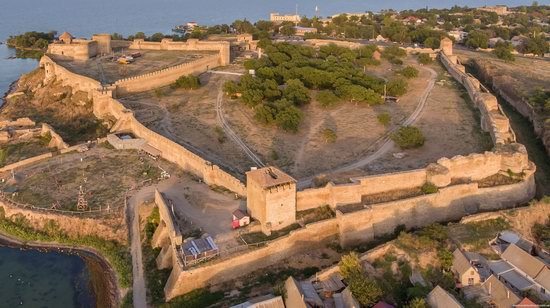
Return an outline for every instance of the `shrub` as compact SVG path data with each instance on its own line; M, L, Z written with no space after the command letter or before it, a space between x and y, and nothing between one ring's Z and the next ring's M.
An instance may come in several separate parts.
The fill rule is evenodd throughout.
M215 134L216 132L218 142L220 143L224 143L226 140L226 136L224 131L221 127L217 126L214 128Z
M384 125L388 125L391 121L391 116L387 113L383 113L379 115L378 114L377 118L380 123Z
M407 81L403 78L398 78L390 80L387 84L387 94L391 96L400 96L404 95L407 91L408 86Z
M419 71L415 68L411 66L408 66L406 67L400 71L400 74L407 78L407 79L411 79L417 77L419 73Z
M301 122L303 117L302 112L297 108L293 106L288 106L282 110L276 115L275 122L280 128L288 132L296 133Z
M418 55L418 59L420 63L426 65L426 64L430 64L433 60L432 59L429 55L430 54L422 53Z
M329 128L325 128L322 132L323 138L324 138L326 143L333 143L336 141L337 137L335 131Z
M511 44L508 44L499 42L496 46L497 47L493 50L493 54L498 57L498 58L508 62L509 61L515 61L515 57L512 53L513 48Z
M321 90L323 91L319 91L316 97L316 99L322 107L330 107L335 105L339 100L338 96L335 95L332 91L328 90Z
M388 61L391 63L397 65L403 65L403 61L401 59L397 58L392 58Z
M270 106L265 104L261 104L255 107L255 110L254 119L263 124L270 124L274 122L275 118L276 110Z
M191 75L184 76L186 75L180 77L176 80L175 85L176 88L191 89L198 89L200 86L200 80L197 76Z
M425 141L425 139L421 132L417 127L411 126L402 127L392 134L391 139L403 149L417 148L423 145Z
M430 194L437 193L438 191L438 187L435 185L431 183L427 182L421 188L422 192L425 194Z

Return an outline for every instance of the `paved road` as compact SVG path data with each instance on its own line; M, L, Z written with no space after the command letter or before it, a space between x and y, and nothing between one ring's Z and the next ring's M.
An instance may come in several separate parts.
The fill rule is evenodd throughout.
M231 128L227 122L224 116L223 107L223 97L224 95L223 90L223 86L220 86L216 102L216 107L217 119L218 123L223 129L227 136L240 147L249 158L259 167L264 167L265 165L257 155L249 148Z
M395 146L390 137L393 132L402 126L408 126L414 124L422 114L425 108L429 94L430 94L435 84L437 74L433 69L426 67L422 67L420 68L430 72L431 78L419 101L419 103L413 113L399 126L389 131L375 142L372 147L373 149L377 146L379 147L375 152L356 161L350 164L346 165L327 171L331 173L345 172L360 168L380 158ZM305 178L298 181L297 186L298 189L303 189L311 186L314 176Z

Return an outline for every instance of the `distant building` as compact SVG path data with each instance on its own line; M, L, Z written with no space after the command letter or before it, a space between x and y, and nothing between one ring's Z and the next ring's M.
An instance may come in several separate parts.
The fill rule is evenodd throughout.
M499 37L495 37L497 38L493 38L489 39L488 46L491 48L497 47L496 46L499 42L504 43L505 41L505 40Z
M463 287L466 286L471 286L479 284L481 281L480 273L479 275L477 268L474 267L464 253L457 248L453 253L453 259L452 270L458 283Z
M182 243L181 248L182 258L185 266L191 266L200 262L208 260L218 256L219 254L219 248L214 242L211 236L207 235L203 235L201 238L195 239L186 240Z
M249 224L250 224L250 216L245 213L239 209L236 209L232 214L232 226L234 229L245 226Z
M482 284L484 290L490 298L489 300L489 304L497 308L508 308L512 307L520 302L521 298L519 297L513 292L504 284L492 275Z
M69 32L65 32L59 36L58 40L48 45L47 53L63 58L71 60L78 60L83 61L101 54L108 54L112 52L111 43L111 34L99 34L93 35L91 40L83 39L75 39Z
M276 23L281 23L286 21L296 23L300 22L301 18L299 15L281 15L278 13L274 12L270 14L270 21Z
M480 11L491 12L495 13L499 15L505 15L509 14L507 6L503 5L498 5L496 6L487 6L476 8Z
M516 36L514 36L510 41L513 47L518 47L524 44L528 39L527 37L520 35Z
M521 291L526 291L530 289L534 291L542 298L546 300L550 300L550 270L543 261L532 255L514 244L510 244L502 254L502 259L515 268L513 271L508 271L499 274L500 279L505 281L516 290Z
M247 183L247 212L261 223L262 230L265 234L269 234L273 231L282 229L296 222L296 180L282 171L274 167L259 168L261 169L252 170L246 173Z
M335 308L360 308L361 306L357 300L353 295L348 287L343 290L343 292L336 294L335 293L333 297L334 299ZM375 305L373 308L377 306Z
M318 32L317 28L307 27L303 27L297 26L293 28L297 31L294 33L298 36L303 36L307 33L316 33Z
M285 282L286 296L285 301L286 307L299 308L325 307L324 306L323 302L315 290L311 282L307 281L296 281L293 277L289 277Z
M375 41L380 42L386 42L389 40L385 38L381 35L378 35L375 39Z
M431 308L464 308L454 297L438 285L428 294L427 298L427 302Z
M449 31L447 34L451 37L457 42L461 42L465 40L467 38L468 34L467 32L458 30L452 30L454 31Z
M241 304L235 305L229 308L285 308L283 300L281 296L266 295L266 296L257 297L249 300Z

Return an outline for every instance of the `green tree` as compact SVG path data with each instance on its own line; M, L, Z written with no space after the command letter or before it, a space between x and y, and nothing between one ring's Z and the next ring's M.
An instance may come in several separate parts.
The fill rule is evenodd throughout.
M407 91L408 85L406 80L402 78L397 78L390 80L387 84L387 94L391 96L400 96L404 95Z
M472 48L488 48L489 37L488 36L485 32L477 30L473 30L475 31L470 31L468 35L468 38L465 43L466 46Z
M424 46L428 48L436 49L439 48L440 44L440 39L437 37L428 37L424 42Z
M285 106L282 110L278 111L277 116L276 114L275 122L279 127L285 131L295 133L298 131L298 128L303 118L302 112L294 106Z
M419 71L415 68L411 66L407 66L399 72L402 75L408 79L411 79L417 77L419 73Z
M316 99L322 107L327 107L334 106L339 100L338 96L337 96L330 90L322 90L317 93Z
M513 48L510 44L499 42L493 51L493 54L498 57L498 58L508 62L510 61L514 61L515 59L514 55L512 53Z
M426 302L423 298L413 298L412 300L407 303L404 307L405 308L427 308L429 307Z
M162 41L163 37L164 39L164 34L160 33L154 33L149 39L149 40L154 42L158 42Z
M281 34L287 36L291 36L295 35L296 31L296 30L293 24L286 24L282 26L279 31L280 31Z
M294 105L301 106L309 103L310 99L309 95L309 91L300 80L296 79L292 79L287 81L285 89L283 91L283 97L294 104Z
M369 280L364 274L363 268L358 256L355 252L351 252L350 254L344 255L339 263L339 268L340 272L347 283L353 295L354 295L361 305L369 307L378 301L382 295L382 291L378 285L373 281Z
M200 80L197 76L191 75L183 75L185 76L181 76L176 80L175 85L176 88L189 89L196 89L200 88L201 85Z
M134 36L135 39L145 39L146 37L145 33L143 32L137 32Z
M261 104L255 107L255 110L254 119L263 124L270 124L274 122L275 118L276 110L272 107L266 104Z
M426 53L422 53L418 55L418 59L420 63L425 65L431 63L433 61L429 55L429 54Z

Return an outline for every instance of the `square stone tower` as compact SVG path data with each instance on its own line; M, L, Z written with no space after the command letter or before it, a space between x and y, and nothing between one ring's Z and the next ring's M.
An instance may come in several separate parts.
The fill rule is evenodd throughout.
M440 40L440 48L443 53L448 56L452 56L453 54L453 41L450 39L446 37Z
M247 209L249 214L254 218L260 221L262 228L262 232L268 235L273 231L279 230L296 222L296 180L279 169L272 167L266 167L247 172Z

